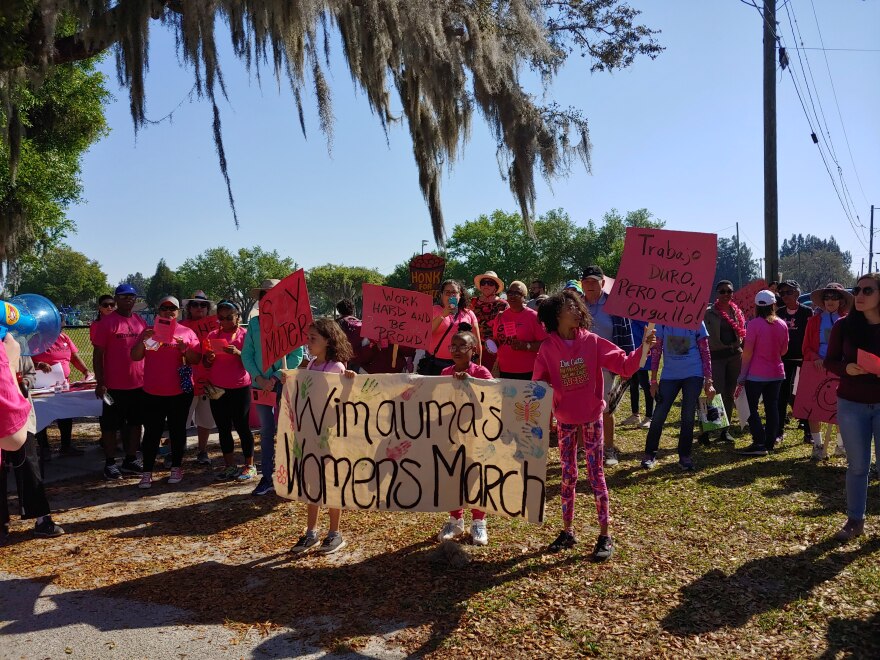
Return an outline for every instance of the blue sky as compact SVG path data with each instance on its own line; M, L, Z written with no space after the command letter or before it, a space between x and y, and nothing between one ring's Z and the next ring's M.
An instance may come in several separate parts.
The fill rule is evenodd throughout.
M432 236L428 214L420 193L408 133L404 127L392 127L388 140L341 62L341 48L334 46L330 76L336 122L331 156L319 128L312 96L306 96L307 140L302 137L290 91L265 75L261 88L230 55L221 60L231 100L221 106L226 151L240 222L236 231L213 146L210 107L206 102L184 102L192 86L192 72L180 67L170 34L157 24L151 37L150 72L147 78L148 119L159 119L176 108L173 119L133 134L126 89L116 88L113 58L102 64L116 99L106 110L112 133L86 154L82 170L86 202L70 210L79 230L68 243L101 263L113 283L135 270L150 275L161 257L174 269L189 257L215 246L273 248L307 268L329 262L374 267L387 274ZM630 0L667 49L655 62L642 57L628 70L590 75L588 63L575 56L549 91L554 101L581 108L590 121L593 175L579 168L550 188L539 182L537 212L562 207L581 225L615 207L623 212L645 207L673 229L707 231L730 237L738 220L743 241L763 257L763 216L761 16L739 0ZM820 47L813 2L825 48L874 49L870 51L802 50L808 58L821 108L856 211L867 228L871 203L880 204L880 2L860 0L789 0L806 47ZM867 229L850 226L818 152L788 72L778 71L778 144L780 240L796 232L832 237L852 253L856 270L867 253ZM447 228L495 209L517 210L506 183L499 178L494 142L484 123L476 116L471 140L443 182L442 193ZM784 9L779 16L786 45L795 45ZM219 39L228 55L228 39L222 30ZM835 103L824 54L837 98Z

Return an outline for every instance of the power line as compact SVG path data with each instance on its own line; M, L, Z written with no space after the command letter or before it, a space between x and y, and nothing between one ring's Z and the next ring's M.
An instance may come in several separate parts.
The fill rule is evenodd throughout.
M840 52L876 52L880 53L880 49L854 48L830 48L822 47L790 46L789 49L796 50L808 50Z

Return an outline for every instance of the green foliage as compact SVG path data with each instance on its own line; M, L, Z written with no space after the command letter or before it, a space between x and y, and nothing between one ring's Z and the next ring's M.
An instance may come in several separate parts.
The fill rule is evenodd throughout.
M131 284L136 290L140 296L145 297L150 284L151 278L145 276L139 272L129 274L118 283L121 284Z
M820 239L819 237L809 234L805 237L801 234L793 234L791 239L783 240L782 246L779 253L780 259L800 253L821 252L830 252L840 254L847 270L852 266L852 257L849 251L843 252L833 236L828 239Z
M281 279L298 269L296 262L287 257L282 258L275 250L268 252L257 246L251 248L241 248L234 254L224 247L210 248L197 257L187 259L176 271L179 287L185 298L201 288L211 300L228 299L236 303L242 311L243 317L247 318L257 299L250 297L250 289L260 284L262 280L269 278Z
M394 270L385 278L384 285L402 289L410 289L411 287L409 264L413 257L417 256L415 252L406 261L395 266Z
M838 282L848 287L853 285L855 277L851 271L846 256L850 253L828 250L811 250L813 251L798 252L781 258L779 264L779 270L783 279L793 279L798 282L805 293L824 286L830 282Z
M715 282L726 279L734 283L734 288L737 289L755 279L762 277L758 261L753 258L752 250L744 243L739 244L739 275L737 267L737 241L736 236L729 238L719 238L717 244L718 249Z
M15 293L35 293L45 296L58 306L83 307L93 308L96 298L110 290L106 274L102 271L99 263L76 251L67 246L64 245L47 250L41 257L30 256L20 260L17 265L19 283L15 288Z
M506 283L516 279L528 282L533 279L543 280L551 290L568 279L579 278L581 270L585 265L598 264L612 277L616 274L622 253L626 229L630 227L662 227L665 223L652 219L651 213L645 209L630 212L623 216L613 209L604 215L600 226L592 220L585 226L577 226L563 209L557 209L544 214L533 223L536 240L532 240L523 229L522 220L518 214L497 210L490 215L484 215L455 227L447 246L448 251L447 276L462 280L467 286L471 286L474 275L493 269Z
M152 308L156 307L160 299L167 295L173 295L180 300L181 294L180 285L176 274L167 265L164 259L160 259L157 265L155 273L150 279L146 287L145 298L148 305Z
M313 268L307 272L307 284L311 304L316 307L319 314L326 315L334 315L336 303L344 298L350 300L354 303L356 310L356 315L360 315L360 310L362 298L362 283L381 285L386 283L383 275L377 270L364 267L327 264ZM407 285L400 288L409 288L407 280Z
M38 254L56 245L75 228L65 213L69 206L81 200L80 157L92 143L107 133L102 104L110 95L104 87L104 75L94 70L94 61L89 60L78 63L54 67L46 78L38 82L18 81L9 92L15 99L23 132L21 141L17 172L10 170L10 144L0 140L0 261L33 252ZM9 119L0 108L0 125Z

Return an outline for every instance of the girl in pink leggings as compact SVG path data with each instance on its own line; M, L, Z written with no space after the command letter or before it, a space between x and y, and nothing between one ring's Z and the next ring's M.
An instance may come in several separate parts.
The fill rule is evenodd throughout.
M566 290L545 300L539 308L539 318L550 336L542 344L535 363L533 379L549 382L553 389L553 410L558 422L558 434L562 473L561 495L564 529L549 547L551 552L573 547L577 541L573 531L575 492L578 475L577 448L580 441L586 453L589 479L596 503L600 532L592 557L594 561L605 561L613 554L613 544L609 531L608 492L603 469L604 456L602 416L605 406L603 398L604 388L602 368L629 378L638 370L642 351L640 346L628 355L614 344L589 331L592 320L580 297L574 291ZM653 331L644 335L643 344L650 346L655 342Z

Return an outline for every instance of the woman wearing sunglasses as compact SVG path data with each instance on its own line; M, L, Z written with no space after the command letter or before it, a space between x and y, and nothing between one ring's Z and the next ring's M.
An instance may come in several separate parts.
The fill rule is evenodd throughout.
M815 290L811 294L812 308L818 312L807 322L803 344L803 369L813 368L824 371L823 362L827 355L828 343L833 325L840 319L845 317L852 305L852 296L840 283L829 283L824 288ZM827 458L827 447L831 440L837 434L836 425L828 424L823 443L822 421L808 420L813 448L812 453L812 460L823 460ZM845 455L843 445L838 445L837 455Z
M495 320L498 315L509 307L508 302L498 296L504 289L504 283L494 271L488 271L475 277L473 282L479 291L479 295L471 299L470 306L478 321L479 329L478 339L480 340L482 349L479 363L491 371L496 361L496 354L486 350L487 342L494 339L494 333L493 329Z
M708 309L705 316L705 324L709 337L713 386L721 395L728 420L732 420L731 416L734 406L734 395L742 362L742 348L746 333L746 324L744 314L732 300L733 286L729 280L720 280L716 287L716 300ZM728 428L722 430L719 441L732 443L733 439ZM709 445L709 432L703 432L698 439L701 445Z
M834 324L829 337L827 354L824 363L825 368L841 377L838 389L838 422L848 460L846 478L847 522L835 536L836 540L847 541L863 534L866 509L872 438L876 443L880 433L880 378L859 364L866 364L866 358L875 362L880 354L880 273L870 273L861 277L852 291L854 298L854 309L844 318ZM859 360L860 351L868 355Z

